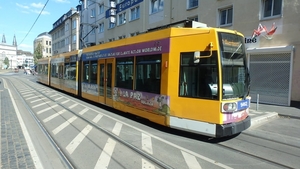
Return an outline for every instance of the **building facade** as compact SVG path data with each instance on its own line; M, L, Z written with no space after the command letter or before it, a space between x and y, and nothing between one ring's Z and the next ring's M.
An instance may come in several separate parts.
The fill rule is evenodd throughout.
M67 13L62 15L53 25L53 29L49 31L49 35L50 33L52 37L52 55L56 55L62 53L73 51L79 49L79 24L80 20L79 18L79 14L76 9L72 8Z
M7 44L6 41L5 35L3 34L1 43L0 44L0 69L12 69L17 67L17 45L16 38L14 35L12 45ZM5 62L6 59L9 62Z
M43 57L51 57L52 55L52 38L50 34L47 33L49 32L45 32L40 34L39 34L35 40L34 41L34 50L39 46L37 45L41 45L42 47L43 53Z
M252 101L257 101L265 103L290 106L291 104L300 102L300 51L299 30L300 24L298 16L300 5L300 0L215 0L213 1L203 0L100 0L80 0L81 6L81 25L80 36L83 42L80 48L104 43L137 35L150 29L188 19L205 23L209 26L237 30L245 35L245 42L248 53L249 67L251 74L251 91Z

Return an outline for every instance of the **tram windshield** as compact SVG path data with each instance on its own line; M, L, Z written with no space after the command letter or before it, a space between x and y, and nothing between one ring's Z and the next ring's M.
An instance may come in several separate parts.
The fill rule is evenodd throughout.
M223 95L223 99L244 98L249 94L249 75L246 62L246 55L245 51L244 38L241 36L234 34L225 33L219 32L219 38L220 50L222 69L222 80L223 84L222 87Z

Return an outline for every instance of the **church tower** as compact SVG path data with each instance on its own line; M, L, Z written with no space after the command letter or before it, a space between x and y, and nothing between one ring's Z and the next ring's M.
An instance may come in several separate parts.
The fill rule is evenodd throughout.
M16 36L14 34L13 43L12 45L14 46L17 46Z
M6 43L5 35L3 33L2 42L2 43Z

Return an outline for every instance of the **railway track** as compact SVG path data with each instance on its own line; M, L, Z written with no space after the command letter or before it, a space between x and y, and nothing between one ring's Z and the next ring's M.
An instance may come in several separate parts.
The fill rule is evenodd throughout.
M201 140L190 142L194 146L185 145L183 148L180 143L183 139L178 142L174 138L170 139L165 139L161 136L151 134L139 126L134 126L129 124L112 113L93 105L87 103L48 87L22 78L6 78L17 93L28 110L50 141L67 168L159 168L224 168L228 169L235 168L249 168L256 163L261 163L271 168L296 168L287 163L283 163L262 155L237 147L232 143L237 141L245 143L245 148L252 144L248 141L249 137L256 137L256 139L263 139L247 132L223 142L219 142ZM238 155L240 158L235 163L228 161ZM211 152L218 152L225 158L219 158ZM286 146L291 148L292 145L286 144ZM249 163L244 165L245 160ZM279 140L276 144L281 144ZM148 146L150 142L153 146ZM265 139L265 141L273 141ZM292 147L298 149L300 147Z
M96 123L74 111L69 107L65 105L53 98L54 95L49 95L49 90L56 92L55 90L49 89L44 90L44 92L38 90L24 82L20 81L17 82L27 89L21 89L20 93L20 98L27 94L26 92L30 91L30 93L35 93L35 97L38 99L42 99L44 100L49 99L50 101L63 108L63 110L73 114L73 115L87 123L87 125L104 133L113 140L121 144L122 144L132 151L136 153L144 159L148 161L148 166L153 167L169 169L174 168L149 154L145 151L133 145L121 138L117 136L116 132L111 132ZM71 158L67 150L59 145L56 140L52 133L47 130L47 128L43 122L38 116L41 112L36 112L30 108L27 104L27 109L40 127L51 142L62 159L67 167L71 169L79 167L74 161L69 158ZM98 111L90 109L82 109L87 111L92 110L94 113ZM23 101L26 105L26 99L23 99ZM48 100L47 104L52 105ZM16 90L20 90L15 87Z

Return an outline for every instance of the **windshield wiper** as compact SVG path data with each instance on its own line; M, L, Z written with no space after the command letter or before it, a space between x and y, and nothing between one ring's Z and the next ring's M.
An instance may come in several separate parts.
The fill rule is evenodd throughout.
M232 54L229 59L231 59L237 51L241 48L242 44L241 42L240 44L237 48Z

